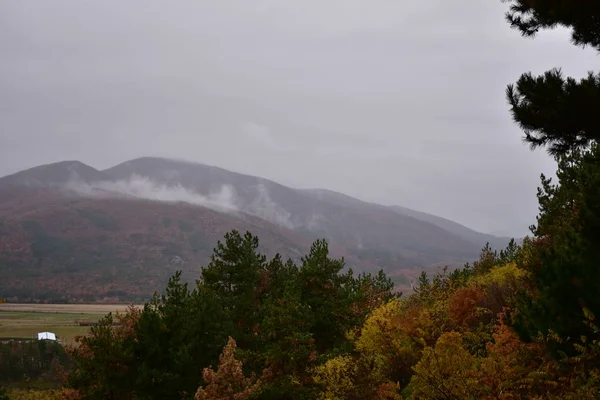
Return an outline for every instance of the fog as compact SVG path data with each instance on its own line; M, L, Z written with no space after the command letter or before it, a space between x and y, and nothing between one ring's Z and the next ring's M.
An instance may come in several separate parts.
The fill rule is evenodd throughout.
M159 0L101 1L56 0L42 1L2 0L0 8L0 176L38 165L65 160L79 160L100 170L137 157L156 156L189 160L271 179L297 188L326 188L385 205L398 205L438 215L464 224L478 231L523 236L537 213L536 190L541 172L552 176L556 164L541 150L532 152L521 141L523 134L511 119L503 91L524 72L541 73L557 66L570 76L581 77L598 63L595 51L573 47L565 30L540 33L535 39L524 39L503 20L508 5L500 0L464 0L458 3L441 0L408 3L395 0L184 0L169 2ZM269 207L271 218L286 220L286 214Z
M117 198L130 196L154 201L175 203L182 202L209 208L216 211L235 215L241 212L259 217L277 225L290 229L294 229L303 226L316 229L316 224L311 221L306 224L299 222L292 222L291 214L271 199L265 186L261 184L258 185L258 195L249 203L244 202L242 198L238 196L234 187L230 185L224 184L216 191L211 192L206 196L186 188L180 184L165 184L156 182L149 178L133 174L126 179L121 179L113 181L98 181L89 183L82 181L74 173L70 180L63 187L84 196L107 198L113 197Z

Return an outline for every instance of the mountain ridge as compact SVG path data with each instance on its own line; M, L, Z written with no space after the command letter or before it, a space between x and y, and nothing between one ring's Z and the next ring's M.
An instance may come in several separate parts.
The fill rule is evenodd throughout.
M144 157L124 162L104 170L98 170L78 161L67 161L38 166L0 178L0 221L4 226L0 233L0 271L16 263L22 266L24 275L37 273L29 264L41 266L42 280L55 268L63 272L87 264L92 254L99 253L92 266L117 283L103 292L130 293L141 296L149 295L139 287L158 285L157 276L163 276L160 270L173 271L167 260L161 255L164 248L175 248L182 253L176 256L194 261L183 266L189 279L209 260L211 248L229 228L252 231L264 240L267 251L280 251L286 258L301 253L316 239L325 237L329 242L333 253L346 259L348 267L361 271L374 271L380 268L404 282L422 269L441 264L458 266L476 259L485 242L477 244L478 239L491 238L452 221L400 207L391 207L363 201L344 194L324 189L295 189L270 180L200 163L156 157ZM76 296L82 295L64 284L68 275L63 274L60 282L52 285ZM91 235L78 237L66 228L64 221ZM137 273L138 284L131 284L127 264ZM57 250L65 246L74 253L69 257ZM140 245L154 253L143 255L139 251ZM113 243L114 250L105 250L108 242ZM93 287L93 281L86 283L87 290ZM106 247L89 244L95 240ZM168 219L172 225L160 227ZM11 287L22 287L22 283L13 283ZM442 222L455 232L444 229Z

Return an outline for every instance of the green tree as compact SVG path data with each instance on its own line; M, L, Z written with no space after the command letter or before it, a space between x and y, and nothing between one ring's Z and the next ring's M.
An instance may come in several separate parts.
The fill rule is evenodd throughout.
M600 119L598 115L600 108L600 75L590 72L587 77L580 80L564 77L559 69L553 69L540 76L534 76L529 72L522 75L514 85L509 85L506 92L514 119L525 132L525 139L532 147L547 146L549 153L555 156L563 154L572 149L583 148L600 138ZM600 51L600 3L596 1L582 1L548 0L541 1L523 0L502 0L511 3L510 10L506 16L511 26L527 37L533 37L541 30L562 26L571 29L573 44L581 47L590 46Z
M110 314L101 320L99 325L91 328L90 334L79 339L79 346L72 348L72 356L77 368L70 376L69 382L72 387L80 391L82 399L161 399L166 398L191 399L201 382L202 369L217 362L221 350L227 341L228 334L232 329L231 321L218 296L208 288L200 286L190 291L186 283L181 283L181 273L179 270L169 281L165 295L157 295L140 310L132 308L115 320Z
M218 242L208 266L202 269L201 280L202 285L215 292L219 298L223 307L227 310L234 326L233 336L241 348L249 348L255 342L254 338L260 321L260 299L266 287L265 273L267 266L266 257L258 252L259 239L248 231L243 237L238 231L234 230L225 235L224 242Z
M550 330L564 338L576 338L590 333L585 321L583 307L600 316L600 270L597 265L600 258L600 177L600 165L590 158L600 156L600 147L594 144L589 152L575 151L560 158L557 176L559 184L553 185L551 179L542 176L542 186L538 191L540 213L537 219L537 226L531 227L536 239L533 256L525 266L531 272L530 288L522 297L516 326L525 339L533 337L539 332L546 334Z
M258 349L253 356L256 363L255 373L261 372L261 368L267 367L269 379L264 383L260 393L259 399L279 399L283 398L310 399L315 398L315 393L310 387L310 380L307 372L316 360L317 352L311 330L314 323L314 319L309 306L302 302L298 267L290 260L284 263L280 256L276 256L267 264L264 294L261 301L261 322L258 337Z
M513 237L509 242L505 249L500 251L498 258L498 265L504 265L509 263L516 262L519 257L521 249L520 249Z
M533 148L545 146L558 162L557 185L542 175L542 186L538 191L540 213L532 230L535 240L528 246L526 267L530 273L529 289L522 292L514 318L514 326L523 339L531 339L541 333L548 336L550 330L563 339L574 339L590 333L584 322L584 307L596 314L600 311L600 301L597 295L600 290L600 270L596 267L600 257L600 153L597 142L600 137L600 75L591 72L583 79L564 78L558 68L536 77L529 73L523 74L515 85L508 85L507 95L513 117L525 133L525 139ZM572 2L561 0L534 1L528 0L509 0L511 5L506 17L511 26L527 37L532 37L541 30L562 26L571 29L573 45L590 46L600 51L600 3L596 1L582 1ZM569 340L565 340L561 346L550 340L551 349L558 347L568 352L574 352Z
M221 305L219 297L208 288L200 286L192 290L188 289L187 283L181 283L181 273L179 270L169 281L165 295L160 296L156 295L144 308L135 327L135 340L128 343L136 360L135 387L136 399L191 398L199 385L203 368L215 363L227 339L227 335L233 329L228 315Z
M243 375L261 376L260 390L253 391L253 397L259 399L314 399L319 393L311 374L312 367L338 353L352 352L352 344L346 336L348 331L360 327L370 312L393 297L392 293L393 283L381 271L378 275L362 274L355 277L351 271L344 272L344 259L330 259L327 241L316 241L300 267L278 255L269 260L259 252L259 239L248 232L243 236L232 230L215 248L209 265L203 269L194 289L189 289L179 271L170 279L164 295L157 295L140 310L133 309L116 319L117 325L110 314L85 337L79 340L80 345L71 351L78 370L69 377L72 388L80 390L83 399L153 399L172 398L191 399L199 386L217 390L223 382L217 382L218 374L209 374L211 382L202 382L203 370L216 363L229 336L236 342L235 354L243 364Z
M73 373L69 375L69 385L80 392L80 398L88 400L99 400L103 399L110 400L131 399L134 388L135 378L135 360L126 343L133 335L132 327L139 316L135 311L115 318L110 313L100 320L97 326L91 327L88 335L75 339L79 344L69 350L76 367ZM115 327L113 323L118 321L121 325Z
M302 258L302 264L299 274L301 289L301 301L310 308L314 323L311 329L313 337L320 352L324 352L332 349L345 341L345 334L349 327L350 306L348 289L352 278L351 271L345 274L339 274L344 267L344 259L330 259L328 245L325 240L317 240L313 244L308 255Z

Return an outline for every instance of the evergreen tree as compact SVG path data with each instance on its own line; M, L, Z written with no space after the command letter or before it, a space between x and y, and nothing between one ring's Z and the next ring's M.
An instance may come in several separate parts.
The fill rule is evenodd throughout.
M525 132L525 139L532 147L547 146L548 152L555 156L563 154L572 149L583 148L600 138L600 75L590 72L587 77L580 80L564 77L559 69L553 69L540 76L534 76L529 72L522 75L515 85L508 85L507 96L514 119ZM562 26L572 29L572 40L575 45L592 47L600 51L600 1L578 1L556 0L533 1L529 0L503 0L511 3L510 11L506 15L509 24L527 37L532 37L541 30Z
M191 399L201 382L202 369L216 362L232 328L231 321L215 293L201 286L189 291L187 283L181 283L181 273L179 270L169 281L165 295L157 295L140 310L132 309L115 320L110 314L101 320L98 326L92 327L89 334L79 340L79 346L72 348L72 356L77 368L70 376L70 385L80 391L81 399Z
M219 241L208 266L202 269L201 285L215 292L220 299L222 306L227 310L234 326L233 336L240 348L249 349L253 348L260 322L260 305L261 297L265 291L267 264L266 257L258 251L259 239L248 231L243 237L238 231L234 230L225 235L224 242Z
M181 282L181 274L179 270L169 281L165 295L156 296L145 306L135 327L135 339L129 343L136 360L135 386L137 399L180 398L191 398L199 385L202 369L216 362L232 328L228 315L221 305L220 300L210 289L201 286L189 291L187 283Z
M514 326L523 338L531 339L541 333L548 336L550 330L563 338L576 338L590 333L584 319L584 308L596 314L600 311L600 270L597 265L600 258L600 154L597 143L600 135L600 75L591 72L583 79L564 78L559 69L553 69L536 78L530 73L523 74L515 85L508 85L507 95L513 117L525 133L525 140L533 147L546 146L548 151L559 162L557 186L542 175L542 186L538 191L540 210L536 226L532 227L535 238L529 249L525 266L530 272L529 288L523 292L514 317ZM541 30L562 26L571 29L573 45L590 46L600 51L600 2L553 0L540 1L522 0L509 0L511 7L506 16L509 23L527 37L532 37ZM568 352L574 350L567 341L558 347Z
M310 308L314 323L311 330L317 346L320 352L325 352L330 350L344 342L345 334L349 327L348 320L350 306L348 292L350 282L352 278L352 270L345 274L339 274L344 267L344 259L330 259L328 245L325 240L317 240L313 244L308 255L302 258L302 264L299 274L301 289L301 301Z
M278 255L268 261L258 250L258 238L247 232L244 236L232 230L217 246L208 266L202 269L201 278L194 289L189 289L178 271L170 280L163 296L156 295L140 310L133 309L116 320L122 324L115 326L111 315L104 318L72 352L77 367L70 377L72 387L79 390L82 399L191 399L200 385L217 390L219 374L209 374L211 382L202 382L204 369L215 366L229 336L237 345L227 349L228 358L235 356L243 363L243 375L261 376L261 384L252 397L259 399L312 399L319 396L311 375L312 368L337 353L352 352L352 344L346 333L362 325L366 317L371 311L392 298L393 283L381 271L378 275L362 274L354 277L352 271L343 272L344 260L330 258L327 241L317 240L299 268L290 260L285 261Z
M97 326L92 326L87 336L77 338L78 345L71 349L71 356L76 367L73 373L69 375L69 385L80 392L80 399L93 400L116 400L133 398L135 387L135 359L128 344L132 342L128 340L134 336L133 327L140 314L133 312L123 316L117 315L116 320L110 313L100 320ZM115 322L122 324L114 327Z
M588 152L575 151L560 158L557 174L559 184L553 185L551 179L542 176L542 186L538 191L540 213L537 219L537 226L531 227L536 239L532 258L524 265L531 273L531 285L522 297L515 325L524 338L533 338L540 332L546 334L551 330L563 338L576 338L592 333L585 322L584 308L600 316L600 269L598 265L600 258L600 178L600 165L593 158L600 156L600 146L594 144ZM571 350L568 342L562 350Z

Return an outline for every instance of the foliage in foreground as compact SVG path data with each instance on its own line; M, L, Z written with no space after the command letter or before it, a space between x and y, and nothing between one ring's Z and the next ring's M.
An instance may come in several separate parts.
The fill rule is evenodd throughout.
M381 273L374 276L343 271L343 260L331 259L326 241L316 241L298 266L277 256L269 260L258 251L260 241L249 233L242 235L233 230L217 245L210 263L193 289L181 281L179 273L172 277L164 295L157 295L141 310L132 309L116 318L109 314L85 336L77 339L78 344L69 351L77 367L69 378L69 384L85 399L176 399L209 398L230 395L241 399L252 394L261 398L314 398L319 391L311 376L311 368L338 354L351 351L352 343L345 333L360 326L370 312L393 297L391 281ZM260 376L260 382L246 381L246 376ZM241 389L222 387L224 381L228 385L239 385ZM211 369L221 359L216 373Z

